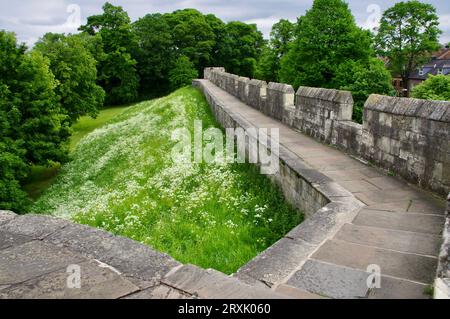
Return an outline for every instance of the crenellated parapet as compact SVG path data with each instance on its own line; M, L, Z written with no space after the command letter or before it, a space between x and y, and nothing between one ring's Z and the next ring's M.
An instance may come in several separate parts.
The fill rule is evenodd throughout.
M347 91L319 88L301 87L295 92L291 85L279 83L269 83L259 80L240 77L226 73L223 68L206 68L205 78L252 107L271 117L276 119L293 128L329 144L334 145L350 153L383 167L424 188L429 189L441 195L446 195L450 190L450 101L432 101L384 96L372 94L365 103L362 125L351 121L354 103L351 93Z

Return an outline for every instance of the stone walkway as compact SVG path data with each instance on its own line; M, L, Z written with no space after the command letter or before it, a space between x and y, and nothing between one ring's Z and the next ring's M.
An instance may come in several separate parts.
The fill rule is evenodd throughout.
M351 193L365 205L357 214L353 221L344 225L333 237L328 239L310 255L306 262L300 260L297 268L287 276L275 282L265 282L275 290L281 285L312 293L334 298L429 298L424 292L428 285L432 284L435 277L442 232L444 223L444 201L437 199L428 193L391 176L387 176L383 171L368 165L342 152L300 133L248 106L230 94L206 80L200 81L214 97L225 105L230 112L238 114L257 128L279 128L281 145L297 155L303 162L337 182ZM382 276L382 289L369 289L366 283L367 267L372 264L379 265ZM258 269L258 260L249 269L245 269L243 279L255 279L264 282L264 269ZM267 260L260 260L261 267L267 267ZM278 263L277 267L292 267L287 264Z

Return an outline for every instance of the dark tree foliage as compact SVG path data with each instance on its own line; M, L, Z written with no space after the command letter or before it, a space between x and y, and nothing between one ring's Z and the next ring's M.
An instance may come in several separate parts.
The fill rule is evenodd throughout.
M2 168L0 174L0 208L23 212L27 205L27 197L20 188L20 183L27 175L30 165L46 165L50 161L57 161L61 162L67 159L67 141L69 137L69 118L61 108L55 90L57 83L49 68L49 61L36 51L26 52L25 45L17 45L14 34L0 31L0 151L0 162Z
M285 19L281 19L280 21L273 25L269 42L264 47L260 58L258 64L256 75L257 78L270 82L280 82L279 74L281 58L286 55L292 42L294 39L296 25Z
M185 56L180 56L177 60L174 67L169 74L170 85L172 90L175 90L184 86L190 85L194 78L198 77L198 72L195 67L193 63Z
M80 27L80 30L92 36L97 36L101 41L101 47L103 52L97 55L98 63L98 81L105 91L107 104L120 104L132 102L136 100L138 95L139 81L136 69L137 62L134 58L137 52L138 46L138 40L132 28L131 21L127 13L119 6L114 6L107 2L103 7L103 13L100 15L96 15L88 17L87 24Z
M307 86L331 88L337 70L342 63L352 61L368 62L370 57L374 55L370 33L358 28L347 4L341 0L315 0L313 6L304 16L299 18L296 33L296 37L288 53L283 58L281 64L280 77L283 82L291 83L296 87L302 85Z
M96 84L97 76L96 61L88 49L84 47L84 42L79 36L66 36L59 34L52 34L48 33L35 46L35 50L41 52L50 62L50 68L53 74L58 81L56 92L60 100L61 105L68 115L72 123L76 122L80 116L87 115L94 117L98 114L98 110L103 105L105 94L104 90Z
M166 93L170 90L169 71L174 67L176 54L170 26L164 16L160 14L148 14L134 23L133 28L138 40L138 48L136 56L138 63L137 68L139 73L141 86L140 85L141 95L162 95Z
M408 80L411 73L424 63L430 60L432 52L440 48L438 38L441 32L438 27L439 23L439 19L436 13L436 9L430 4L422 3L418 1L410 1L406 2L399 2L384 12L380 24L379 32L376 37L376 47L379 53L389 59L389 67L394 74L402 76L404 88L408 90Z
M212 57L212 50L215 44L215 36L212 28L208 22L206 16L194 9L186 9L182 10L178 10L172 13L163 15L170 28L172 35L173 44L176 52L177 58L180 56L185 56L193 63L199 72L209 65Z
M261 32L257 30L256 24L246 24L242 22L229 22L225 28L225 35L218 47L218 61L220 61L222 66L229 72L243 76L254 77L258 59L261 54L264 43L264 40Z

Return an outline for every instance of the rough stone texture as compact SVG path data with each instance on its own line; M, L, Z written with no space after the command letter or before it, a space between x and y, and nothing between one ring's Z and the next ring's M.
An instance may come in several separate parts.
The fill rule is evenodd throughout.
M437 276L435 282L434 297L438 299L450 299L450 193L447 198L446 216L446 220L444 230L442 235L443 239L439 256L439 262L437 272Z
M294 102L295 96L295 92L292 86L285 84L270 82L267 88L267 102L266 109L264 113L282 122L283 116L283 111L286 109L295 109Z
M115 272L107 268L101 266L98 262L92 261L88 261L79 264L81 272L81 288L68 288L67 283L68 274L65 268L56 271L27 281L26 283L15 285L0 291L0 298L19 299L82 299L114 299L134 292L139 290L139 288Z
M304 87L300 87L296 94L296 116L294 122L294 128L298 129L305 133L322 141L331 142L332 135L336 121L347 121L351 120L353 105L353 99L351 93L347 91L343 91Z
M108 264L127 275L149 281L158 281L172 268L181 265L167 255L153 250L147 246L136 242L127 238L113 235L100 230L81 225L72 224L48 237L48 241L55 245L66 247L88 257L97 259Z
M437 264L437 259L433 257L424 256L416 254L408 254L380 248L350 243L334 239L329 240L317 250L311 258L325 262L365 271L369 265L375 264L379 266L382 274L392 276L426 284L432 282Z
M163 283L169 286L185 292L189 294L200 298L217 299L275 299L286 298L286 296L276 293L266 288L262 288L251 286L242 282L235 278L226 276L220 272L210 269L204 270L192 265L184 265L163 279Z
M9 221L17 216L16 214L10 211L0 210L0 225L4 223Z
M367 296L369 290L366 284L366 281L369 275L367 272L340 266L338 266L313 260L308 260L304 266L291 277L287 283L292 286L309 291L316 294L327 296L333 298L363 298Z

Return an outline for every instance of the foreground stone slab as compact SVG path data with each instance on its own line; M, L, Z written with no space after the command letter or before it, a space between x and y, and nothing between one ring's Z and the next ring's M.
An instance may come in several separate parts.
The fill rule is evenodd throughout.
M168 275L162 282L167 285L175 288L200 298L219 299L273 299L286 298L285 296L276 293L267 288L265 289L254 287L241 282L235 278L229 277L217 271L209 269L205 270L192 265L184 265Z
M251 277L271 285L279 282L295 270L309 255L314 250L315 246L302 241L298 241L290 239L284 238L270 247L240 269L234 276L238 278L242 275Z
M49 274L45 274L41 276L27 281L4 290L0 292L0 298L21 299L33 299L37 298L42 299L114 299L137 291L139 288L112 270L97 262L93 261L88 261L79 264L81 272L80 288L69 288L67 284L68 274L65 269L60 269Z
M437 259L433 257L428 257L414 254L404 253L362 245L354 244L336 240L329 240L315 252L312 258L325 262L361 270L366 271L367 267L374 264L379 266L381 270L381 274L406 279L413 281L429 284L433 281L437 264Z
M179 266L179 263L167 255L153 250L149 247L127 238L112 235L103 231L82 225L71 224L64 229L48 237L47 241L53 244L63 247L67 247L89 258L93 258L112 266L124 274L145 280L157 282L174 267Z
M124 297L124 299L195 299L194 297L186 293L168 286L162 284L155 287L152 287L142 291L132 294L128 296Z
M12 233L5 231L1 231L0 229L0 250L8 248L14 246L20 245L22 244L33 240L31 237L22 235L20 234Z
M16 214L10 211L0 210L0 225L9 221L17 216Z
M380 283L380 288L374 288L370 290L368 297L370 299L429 299L431 296L425 294L425 291L428 285L418 283L402 279L395 278L383 276L382 275Z
M42 239L59 230L60 230L71 223L69 221L44 215L36 215L29 214L18 216L7 223L0 226L1 230L28 236L37 239Z
M370 226L397 230L401 230L422 233L433 234L437 235L441 233L444 224L444 220L443 216L438 216L432 215L411 213L407 214L395 212L388 212L365 209L363 209L358 215L353 222L355 224L365 226Z
M361 244L404 252L426 255L435 256L439 253L441 239L440 236L428 234L402 231L356 225L346 224L339 231L334 238L343 241L345 241L357 244Z
M8 285L21 283L36 277L62 269L66 270L69 265L82 263L87 260L78 254L74 254L66 249L57 249L53 246L39 241L33 241L0 251L0 285Z
M365 298L369 290L366 281L369 275L369 274L363 271L335 265L313 260L308 260L299 271L296 272L287 282L287 284L292 286L312 292L319 295L327 296L333 298Z

